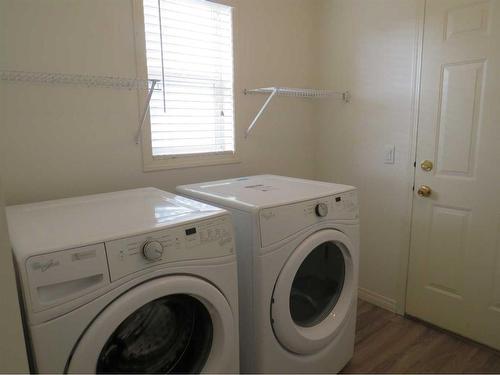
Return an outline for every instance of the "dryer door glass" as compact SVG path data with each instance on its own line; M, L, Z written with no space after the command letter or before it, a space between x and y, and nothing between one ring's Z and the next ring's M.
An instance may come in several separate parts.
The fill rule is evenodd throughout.
M290 310L293 321L298 325L304 327L310 327L316 325L325 319L335 306L340 296L344 284L345 272L345 261L343 253L339 247L335 242L325 242L314 248L305 259L299 268L294 278L291 290L290 299Z
M210 315L203 303L191 296L178 294L157 299L141 307L120 324L104 346L98 360L96 371L101 373L197 373L202 370L211 350L213 331Z

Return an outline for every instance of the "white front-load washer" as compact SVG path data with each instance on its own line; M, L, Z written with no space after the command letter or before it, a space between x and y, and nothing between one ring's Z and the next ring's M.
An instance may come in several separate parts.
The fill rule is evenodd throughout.
M334 373L340 371L352 357L354 347L359 259L359 226L357 193L355 187L278 176L264 175L182 186L177 188L178 193L228 209L232 214L235 225L238 260L240 313L240 355L242 372L317 373Z
M165 373L220 372L233 373L239 371L237 273L233 229L229 212L152 188L146 188L119 192L7 207L9 229L24 305L25 325L34 371L45 373Z

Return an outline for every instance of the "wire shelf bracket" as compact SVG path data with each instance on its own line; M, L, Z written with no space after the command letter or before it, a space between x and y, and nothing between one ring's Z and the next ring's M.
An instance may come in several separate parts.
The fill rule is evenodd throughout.
M77 74L52 73L36 72L13 71L0 71L0 81L19 83L44 84L55 85L62 85L86 87L125 89L131 90L134 89L147 89L148 93L143 111L141 115L138 130L135 137L136 144L139 144L143 126L149 110L149 105L154 90L160 80L154 79L141 79L105 76L97 76Z
M349 91L339 92L329 90L307 89L280 87L270 87L266 88L248 89L243 90L245 95L256 94L265 94L269 96L245 132L245 138L247 138L252 130L275 96L308 98L327 98L336 97L342 100L346 103L351 103L351 95Z
M156 85L159 81L160 80L152 79L154 80L150 80L151 84L148 93L144 107L141 117L141 120L136 134L135 139L136 144L139 144L141 139L142 131L150 106L149 105Z

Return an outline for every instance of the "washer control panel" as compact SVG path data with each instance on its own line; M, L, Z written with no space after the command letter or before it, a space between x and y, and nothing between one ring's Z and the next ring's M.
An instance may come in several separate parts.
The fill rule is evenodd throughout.
M328 214L328 204L324 203L320 202L322 203L318 203L315 207L315 212L318 217L326 217Z
M341 194L293 204L269 208L264 209L260 211L260 224L262 247L268 246L296 233L301 230L324 220L357 220L359 214L357 193L355 189Z
M26 259L26 273L30 292L24 295L27 301L30 296L30 308L34 313L63 304L107 286L110 282L106 259L105 247L103 243L38 255Z
M166 229L142 235L111 241L105 243L111 278L111 282L129 274L160 264L169 263L186 260L220 257L233 254L235 250L232 224L229 214L216 218Z
M161 259L164 251L163 246L159 241L148 241L143 245L142 250L144 257L149 260L153 261Z

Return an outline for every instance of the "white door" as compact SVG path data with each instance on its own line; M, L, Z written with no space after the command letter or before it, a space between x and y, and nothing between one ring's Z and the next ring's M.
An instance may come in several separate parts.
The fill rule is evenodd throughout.
M500 0L426 0L421 87L421 102L418 135L415 191L406 313L500 349Z
M235 352L237 347L235 325L230 306L220 291L206 281L188 276L167 276L162 278L151 280L130 290L114 301L102 311L87 329L77 344L66 368L66 372L73 373L165 373L232 372Z
M353 248L347 237L339 231L327 229L315 233L306 239L294 250L281 271L274 289L271 310L272 326L277 339L286 349L298 354L311 354L322 349L331 342L336 335L340 332L347 321L346 317L351 313L356 301L356 277L351 254Z

